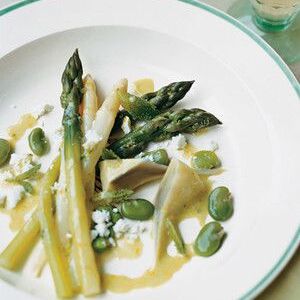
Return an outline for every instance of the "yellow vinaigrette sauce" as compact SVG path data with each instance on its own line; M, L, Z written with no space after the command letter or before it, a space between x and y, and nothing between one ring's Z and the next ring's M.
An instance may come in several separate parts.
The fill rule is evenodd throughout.
M102 285L104 290L108 290L117 293L123 293L128 292L134 289L159 286L169 280L173 275L175 273L180 270L182 266L190 260L190 256L175 257L171 257L166 255L154 269L146 271L141 277L136 278L132 278L125 276L120 275L104 274L102 277Z
M147 93L154 92L154 82L153 80L148 78L143 78L145 79L140 79L135 81L133 84L133 88L136 95L141 96Z
M166 242L163 248L164 252L159 260L153 268L146 271L142 276L135 278L131 278L124 275L117 275L104 273L102 276L102 285L104 290L108 290L117 293L124 293L136 289L159 286L171 279L173 275L181 269L183 265L187 263L194 255L192 245L185 245L186 253L184 256L176 256L172 257L167 254L167 246L171 242L166 231L164 233ZM197 199L187 207L179 215L173 217L180 222L189 218L197 218L202 227L205 223L208 213L207 207L208 203L208 195L211 189L211 184L207 177L202 176L202 179L205 184L205 188L200 198ZM104 253L99 256L99 262L100 266L104 265L108 261L117 257L120 258L134 259L141 255L142 249L142 244L139 240L135 243L131 244L126 244L126 248L121 248L117 247Z
M140 239L138 239L133 242L127 242L126 240L118 241L118 246L110 249L111 250L107 251L100 255L99 263L102 264L116 258L121 259L135 259L139 257L142 253L143 249L143 244Z
M22 115L16 124L11 126L7 129L7 132L9 136L11 138L10 142L12 143L13 147L19 139L23 136L26 130L33 127L37 124L37 119L31 114L30 113Z
M26 221L26 215L36 207L38 199L37 193L35 191L35 195L29 196L20 201L16 207L10 210L2 210L3 212L9 216L10 216L10 221L9 226L12 231L15 231L20 230L25 223Z

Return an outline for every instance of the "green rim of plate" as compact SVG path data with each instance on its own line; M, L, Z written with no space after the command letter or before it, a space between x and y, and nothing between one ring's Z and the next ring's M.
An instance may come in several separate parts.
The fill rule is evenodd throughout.
M25 0L18 2L1 10L0 11L0 16L4 15L19 8L35 2L39 1L41 0Z
M213 7L203 3L198 2L194 0L178 0L178 1L186 3L202 9L207 11L227 21L245 33L250 37L262 48L270 55L284 73L295 90L300 98L300 84L297 80L294 75L285 63L281 58L265 41L244 25L232 17L221 11ZM258 283L242 296L239 299L241 300L252 299L264 290L275 278L285 266L291 258L300 243L300 225L289 245L280 258L277 262L269 271ZM4 15L19 8L27 5L42 0L24 0L0 10L0 16Z

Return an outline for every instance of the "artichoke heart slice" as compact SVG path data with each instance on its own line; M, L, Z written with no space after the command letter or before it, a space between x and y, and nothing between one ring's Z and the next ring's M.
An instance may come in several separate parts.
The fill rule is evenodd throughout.
M151 162L140 159L118 159L116 160L105 160L100 163L100 174L103 191L109 191L121 189L134 189L146 183L153 181L162 177L167 170L166 166Z
M200 201L207 188L206 182L193 170L188 166L182 162L176 159L172 159L164 176L161 182L156 196L155 203L154 230L155 242L156 262L160 260L166 253L166 251L169 241L166 225L166 219L172 220L175 224L179 222L180 214L186 209L193 205L196 201Z

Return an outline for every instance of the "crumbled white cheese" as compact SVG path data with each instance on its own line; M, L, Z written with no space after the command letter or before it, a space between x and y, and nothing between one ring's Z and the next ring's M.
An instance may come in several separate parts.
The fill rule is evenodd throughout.
M112 210L115 214L116 213L120 211L116 208L112 208L114 209Z
M53 111L54 107L53 105L45 104L44 105L38 108L33 114L36 119L38 119L48 114Z
M179 135L172 137L171 141L169 143L169 147L173 148L177 150L182 150L185 146L187 144L185 136L181 134L177 134Z
M134 240L138 238L146 229L146 227L142 222L138 221L130 220L125 218L117 221L117 222L113 227L113 229L117 238L119 238L123 236L128 239L130 240Z
M126 218L118 220L114 226L111 220L110 213L106 210L100 210L102 211L95 210L92 214L92 219L95 224L94 228L90 232L91 240L95 240L98 236L101 237L109 237L111 228L113 229L116 238L120 238L124 237L129 240L132 241L138 238L147 228L143 222L126 219ZM115 246L116 244L114 239L110 237L109 240L110 245ZM118 208L114 208L112 212L118 212Z
M105 210L95 210L92 214L92 220L97 224L107 222L107 224L110 220L110 215L109 211Z
M98 236L103 237L108 237L110 233L110 230L109 230L112 225L113 224L109 221L111 220L109 211L106 210L102 210L102 211L97 210L92 213L92 219L96 224L93 230L97 231L96 232L92 231L94 232L91 231L91 237L95 239Z
M131 132L131 121L129 117L127 116L126 115L123 119L122 123L121 128L125 135L126 134L127 134Z
M8 179L13 177L13 174L9 171L3 171L5 172L1 172L0 175L0 183L1 181L4 182Z
M6 191L6 208L9 209L15 208L20 201L21 201L25 194L25 191L23 187L18 185L13 185L15 186L10 186Z
M13 153L12 155L11 153L10 163L12 170L15 174L16 175L18 175L27 171L33 167L33 155L31 154L23 154L21 155Z
M95 229L100 237L108 237L110 233L109 227L113 224L111 223L100 223L95 226Z
M102 139L102 137L93 129L91 129L87 131L85 137L85 141L83 145L83 148L87 151L91 151L97 143L101 141Z

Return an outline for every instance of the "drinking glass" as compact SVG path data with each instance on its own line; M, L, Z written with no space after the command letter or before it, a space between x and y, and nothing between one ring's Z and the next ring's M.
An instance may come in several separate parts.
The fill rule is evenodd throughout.
M288 65L299 73L300 57L300 13L298 13L300 9L300 0L227 0L233 2L227 10L227 13L237 19L264 39L283 59Z
M291 23L299 10L300 4L300 0L250 0L252 6L254 11L254 20L257 26L261 29L265 31L280 31L286 29Z

